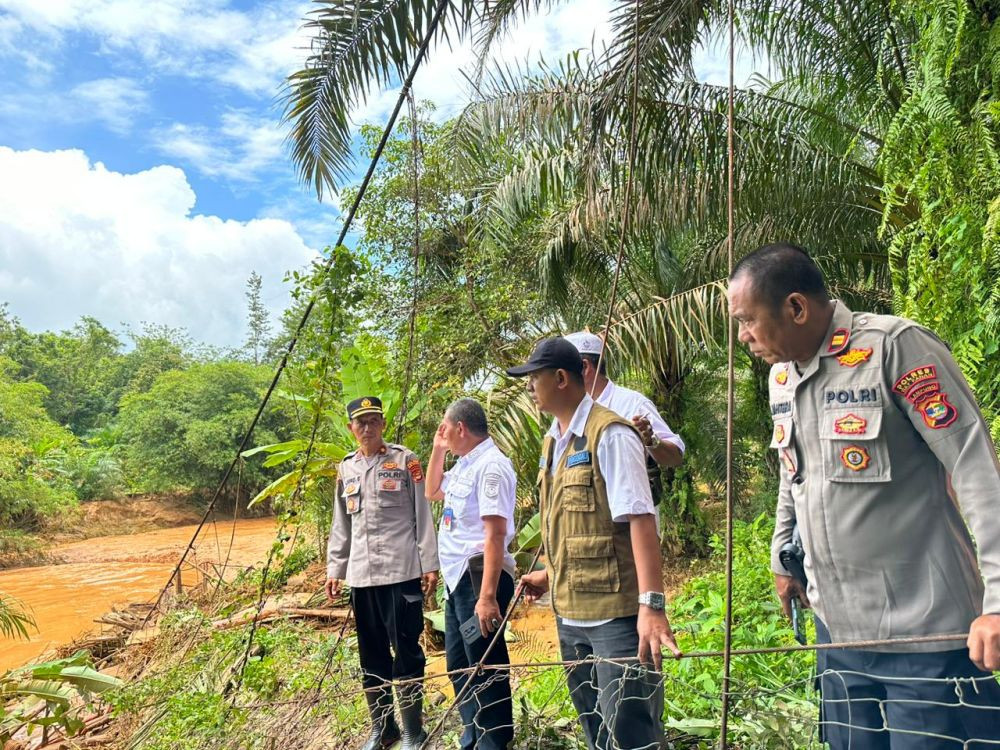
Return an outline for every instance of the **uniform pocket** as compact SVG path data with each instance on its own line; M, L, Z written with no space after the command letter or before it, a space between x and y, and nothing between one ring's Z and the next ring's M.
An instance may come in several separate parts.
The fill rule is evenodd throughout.
M445 499L446 506L451 507L456 515L464 515L469 497L472 491L472 485L461 481L453 480L449 484Z
M563 475L561 494L561 507L567 511L586 512L595 510L595 499L593 485L593 472L590 466L578 468L566 469Z
M887 482L891 480L891 469L886 441L883 431L883 410L878 407L856 407L848 409L832 409L824 411L820 432L823 454L824 476L828 481L852 483Z
M615 556L613 537L609 536L591 535L583 536L567 537L566 542L570 586L572 590L595 592L617 592L621 588L617 557Z

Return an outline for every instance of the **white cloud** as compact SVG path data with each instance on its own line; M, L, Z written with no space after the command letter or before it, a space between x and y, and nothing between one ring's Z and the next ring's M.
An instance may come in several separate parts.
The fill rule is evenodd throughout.
M60 125L99 122L118 135L128 135L134 126L136 119L149 111L149 93L133 79L121 77L95 79L81 83L64 92L46 89L40 91L17 87L15 91L5 92L0 99L0 116L8 118L17 127L33 129L44 120Z
M287 304L287 294L276 292L278 281L289 268L299 267L316 256L288 221L261 218L245 222L192 214L196 196L181 169L163 165L135 174L116 173L90 161L82 151L17 151L0 146L0 240L0 297L31 329L62 329L70 326L82 315L91 315L112 326L122 323L137 325L143 321L186 327L198 339L218 345L238 345L245 335L244 284L252 269L262 275L274 316Z
M224 178L241 182L251 182L257 179L260 172L284 162L284 135L274 117L233 109L223 113L219 127L211 129L202 125L175 124L155 132L153 138L156 148L165 155L188 163L207 176Z
M69 95L74 119L91 118L101 121L114 132L124 134L130 130L136 117L148 109L148 94L132 79L120 77L97 79L82 83L73 88Z
M552 65L573 50L593 47L599 50L611 37L610 14L613 8L612 0L580 0L557 6L549 11L535 13L517 23L501 38L494 41L490 56L490 65L535 65L542 55ZM414 81L414 93L419 100L431 100L438 106L436 117L446 119L457 114L470 99L469 84L464 75L474 73L475 57L472 40L467 39L451 48L444 44L430 50ZM399 94L399 87L377 94L351 116L355 122L381 122L386 119Z
M301 61L302 53L299 49L308 40L300 33L301 20L310 8L310 3L299 0L279 0L245 11L233 9L227 0L47 0L0 0L0 41L0 49L11 53L42 36L46 45L58 47L69 33L93 34L100 42L102 51L108 54L137 53L148 67L171 73L215 80L251 93L269 96L274 94L280 81Z

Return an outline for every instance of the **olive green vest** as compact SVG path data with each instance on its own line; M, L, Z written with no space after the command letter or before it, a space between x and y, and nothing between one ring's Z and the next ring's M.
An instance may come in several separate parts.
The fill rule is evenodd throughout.
M541 533L544 547L554 610L561 617L583 620L595 620L629 616L638 613L638 583L632 549L629 524L613 522L609 506L605 481L598 462L597 445L603 431L612 424L632 425L605 407L594 403L584 428L584 435L573 439L550 476L555 440L548 435L543 444L539 483Z

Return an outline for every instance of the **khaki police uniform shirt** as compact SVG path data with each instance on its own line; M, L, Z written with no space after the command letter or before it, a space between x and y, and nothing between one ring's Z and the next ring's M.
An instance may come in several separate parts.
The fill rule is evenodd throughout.
M788 363L773 365L768 379L773 422L772 447L779 452L781 475L771 566L775 573L788 575L777 556L798 522L804 548L809 598L836 641L963 633L979 613L1000 613L1000 463L973 394L944 343L929 331L903 318L852 312L836 301L833 320L819 352L804 366ZM958 648L960 644L948 643L893 648L928 651ZM969 529L978 541L978 563Z
M417 578L425 573L438 570L438 556L432 516L424 491L424 475L418 458L403 445L387 444L370 462L360 450L345 457L339 468L335 494L332 526L328 544L327 571L328 578L343 579L352 587L366 587L391 584Z

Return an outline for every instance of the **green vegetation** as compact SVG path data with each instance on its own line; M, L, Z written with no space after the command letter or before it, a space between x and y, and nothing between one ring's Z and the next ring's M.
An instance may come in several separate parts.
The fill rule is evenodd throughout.
M6 742L20 729L25 728L29 734L41 728L43 732L49 727L58 727L69 736L85 727L82 718L92 706L96 696L121 685L118 679L95 670L85 651L70 657L32 665L0 675L0 742Z
M79 503L126 494L166 491L203 497L217 485L255 411L273 372L270 366L258 363L273 344L259 296L259 279L250 278L248 297L248 343L242 350L220 351L197 345L186 332L151 324L119 336L94 319L84 318L68 331L32 333L0 305L0 555L10 559L30 557L38 545L29 535L62 518ZM277 401L264 413L257 440L272 443L289 430L295 407ZM244 501L276 476L258 463L246 465L240 473L241 495ZM228 496L235 499L235 484Z
M724 587L715 530L725 477L726 90L692 76L694 55L724 26L726 2L641 2L636 34L633 2L617 2L607 47L523 67L491 66L487 52L516 19L539 11L540 3L453 1L437 38L473 37L481 60L472 101L457 119L442 121L431 104L420 104L392 135L360 209L356 246L329 248L310 268L289 270L293 303L272 335L255 275L248 282L248 335L241 351L206 351L182 332L155 327L119 335L88 317L66 332L31 333L2 309L0 331L0 550L31 547L24 534L79 502L124 492L175 490L202 495L218 482L273 372L266 364L286 350L305 306L316 304L237 476L230 498L271 502L281 515L283 534L313 535L273 571L247 574L225 591L226 601L183 606L164 621L153 675L115 691L116 710L132 726L133 747L262 747L287 722L352 729L364 721L351 639L286 621L259 630L245 671L246 631L206 629L208 617L226 616L278 587L322 548L336 463L352 445L342 404L368 390L378 391L393 412L388 436L427 456L436 423L448 401L468 393L486 401L496 439L513 461L519 477L519 561L531 559L538 452L547 421L505 371L543 335L604 325L619 238L625 237L620 289L609 332L611 377L648 393L688 445L685 464L664 478L664 548L675 557L713 552L708 573L693 578L673 601L673 620L686 651L721 647ZM853 308L908 315L948 340L1000 439L1000 148L1000 24L992 4L973 0L735 1L743 46L767 57L771 80L755 77L736 91L736 255L775 239L791 239L811 249L836 295ZM397 83L426 32L436 0L401 0L395 3L318 0L308 28L315 36L307 64L289 79L287 117L296 167L317 192L336 190L342 206L354 199L351 114L379 87ZM738 351L735 486L737 509L735 646L792 642L774 601L766 547L777 467L769 449L766 367ZM733 672L738 708L733 738L746 747L811 747L814 709L807 656L738 656ZM701 658L669 665L665 719L685 744L709 746L717 733L719 661ZM573 719L558 669L526 676L517 695L519 727L545 727L537 746L570 747ZM381 127L362 126L362 155L373 155ZM634 169L626 167L633 122L637 139Z

